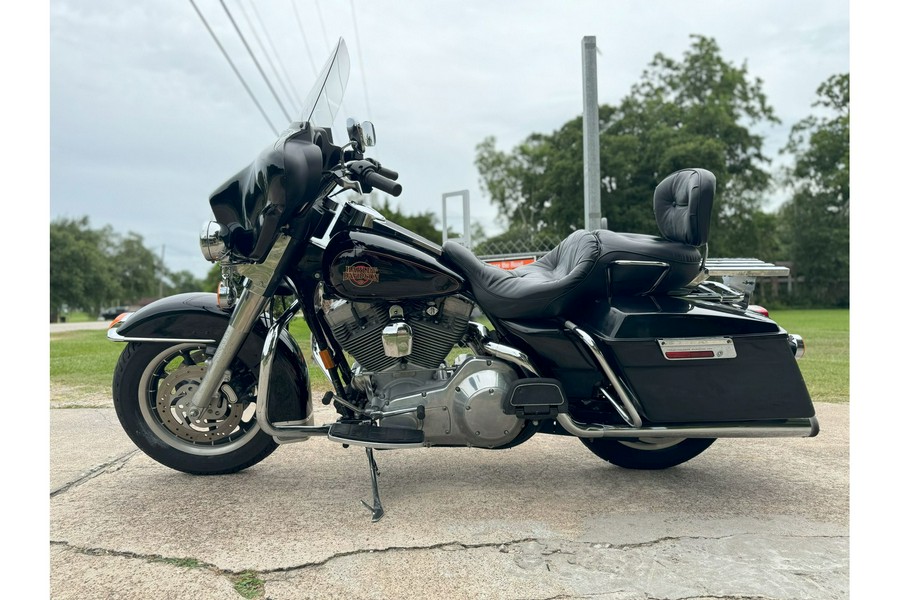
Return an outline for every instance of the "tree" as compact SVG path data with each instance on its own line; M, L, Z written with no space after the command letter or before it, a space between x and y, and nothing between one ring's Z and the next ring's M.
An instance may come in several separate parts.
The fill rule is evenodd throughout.
M763 195L771 183L762 149L763 138L750 128L779 122L762 91L762 80L750 77L746 64L737 67L724 60L714 39L692 35L690 46L680 62L657 53L640 80L618 106L598 106L601 133L602 209L613 230L658 234L651 206L653 190L667 174L685 167L704 167L717 176L717 198L710 245L715 255L762 255L774 244L770 228L759 225ZM583 168L582 119L577 116L549 135L536 133L508 152L497 150L495 138L489 137L476 147L476 163L483 188L511 228L562 237L583 225Z
M189 270L183 270L176 272L169 272L168 275L170 286L168 293L173 295L186 292L213 291L206 288L205 281L199 281Z
M389 199L380 197L380 195L372 193L368 199L368 204L374 208L386 218L394 223L412 231L439 245L442 241L442 232L438 227L439 221L435 213L431 211L408 215L403 213L398 205L396 209L391 207Z
M159 258L150 250L144 246L143 237L133 232L118 237L112 256L122 297L131 302L147 297L156 297L159 293L160 278L164 272Z
M780 210L784 246L794 262L793 275L803 279L801 298L808 303L849 306L849 224L850 202L849 175L850 160L849 101L849 74L835 74L819 86L813 107L821 107L821 114L809 116L793 126L789 140L783 151L794 154L794 164L787 172L787 180L792 189L792 197Z
M63 307L80 308L92 313L99 313L100 307L119 294L120 289L114 266L110 259L113 232L108 227L98 230L91 230L87 216L79 219L58 219L50 223L50 312L52 320L62 312Z
M63 307L79 308L90 313L98 313L103 306L133 303L144 297L157 295L163 268L155 254L146 248L140 235L130 232L124 236L116 234L109 226L92 230L87 216L79 219L58 219L50 223L50 307L51 319L58 315Z

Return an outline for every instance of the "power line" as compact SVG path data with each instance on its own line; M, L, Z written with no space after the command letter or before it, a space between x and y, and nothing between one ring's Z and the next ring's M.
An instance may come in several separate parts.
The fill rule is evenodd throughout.
M189 1L197 13L205 27L212 37L214 41L227 61L256 106L276 136L278 135L278 131L273 124L253 93L227 53L194 1L194 0Z
M362 56L361 48L361 44L357 22L355 7L353 0L350 0L354 30L356 39L357 51L359 60L365 103L366 103L367 117L369 119L373 119L369 98Z
M307 36L304 31L302 23L296 4L296 0L291 0L292 6L301 34L311 66L314 77L317 72L317 67L313 58L312 53ZM303 107L304 110L307 107Z
M266 84L282 111L287 121L290 122L292 119L282 103L278 95L255 56L252 50L241 32L241 31L224 2L224 0L219 0L220 3L253 61Z
M296 104L300 105L302 101L292 79L290 71L286 69L282 60L263 20L253 1L249 0L250 5L260 24L272 50L276 60L282 71L293 93L293 97Z
M326 30L325 23L321 9L318 0L315 0L315 4L319 19L319 20L323 33L326 49L330 49L329 38Z
M290 92L281 77L279 72L276 68L273 61L260 36L241 0L235 0L244 17L247 24L250 28L252 34L276 79L280 85L280 89L285 93L289 104L291 100ZM297 110L293 106L292 110Z

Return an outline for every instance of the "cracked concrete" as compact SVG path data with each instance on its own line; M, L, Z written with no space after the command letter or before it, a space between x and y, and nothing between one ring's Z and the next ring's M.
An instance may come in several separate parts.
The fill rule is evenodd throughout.
M506 599L597 598L606 600L799 599L849 598L848 517L848 406L819 405L822 434L814 439L720 440L696 460L663 472L633 472L615 468L597 459L572 438L543 436L511 450L433 449L378 453L385 518L374 525L359 501L371 499L364 452L320 439L285 446L255 467L231 476L193 477L164 468L134 449L110 408L51 410L50 545L52 598L240 598L234 587L235 576L250 569L265 583L264 597L273 600L301 598L479 598Z

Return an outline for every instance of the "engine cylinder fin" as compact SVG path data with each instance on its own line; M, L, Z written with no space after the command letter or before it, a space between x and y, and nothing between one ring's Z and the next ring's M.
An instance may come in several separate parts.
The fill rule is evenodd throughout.
M397 303L370 303L335 301L326 313L326 318L340 344L366 371L375 372L387 370L405 361L424 368L438 368L455 344L461 339L466 329L473 306L471 302L461 297L452 296L431 301L414 300ZM412 353L403 357L386 356L382 335L384 329L391 321L391 307L398 314L402 314L404 322L408 324L412 332Z

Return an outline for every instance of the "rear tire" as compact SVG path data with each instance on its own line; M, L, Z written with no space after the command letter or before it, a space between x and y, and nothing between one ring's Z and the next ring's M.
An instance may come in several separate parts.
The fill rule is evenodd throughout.
M205 369L204 345L195 343L151 343L131 342L119 357L113 380L114 405L121 424L132 441L151 458L170 468L191 474L206 475L233 473L254 465L272 453L279 445L259 427L255 414L257 376L237 357L230 366L231 378L222 387L222 401L219 407L212 406L202 419L188 419L184 413L183 407L202 379Z
M630 439L578 438L595 455L612 464L623 468L647 470L656 470L669 468L690 460L704 451L714 442L716 438L696 438L664 440L655 439Z

